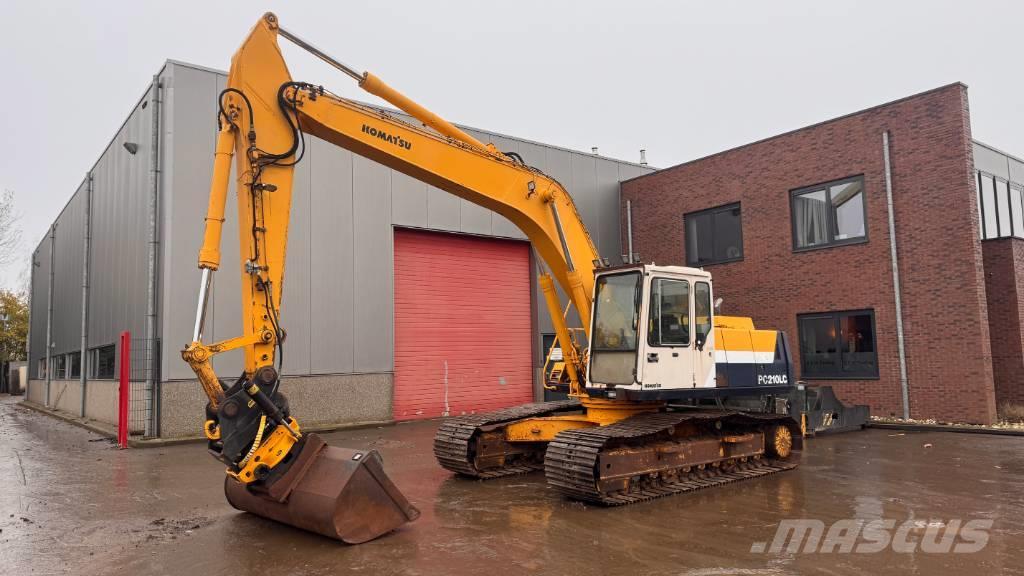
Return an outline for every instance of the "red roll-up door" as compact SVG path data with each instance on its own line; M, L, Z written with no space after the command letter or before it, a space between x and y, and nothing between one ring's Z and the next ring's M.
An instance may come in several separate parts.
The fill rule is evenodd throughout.
M394 418L398 420L451 416L491 410L532 401L531 364L531 298L529 244L522 242L439 233L396 229L394 238L395 300L395 347Z

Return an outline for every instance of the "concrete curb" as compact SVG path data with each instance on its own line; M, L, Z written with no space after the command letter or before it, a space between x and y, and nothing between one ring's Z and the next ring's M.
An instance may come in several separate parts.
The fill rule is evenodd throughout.
M927 432L944 432L993 435L1014 436L1024 436L1024 430L1012 429L1002 429L951 425L929 424L912 424L877 422L869 422L866 427L882 429Z
M27 408L112 439L116 439L116 427L106 423L88 419L83 419L68 413L51 409L27 400L22 400L17 404ZM129 438L128 444L130 448L155 448L185 444L205 442L205 437L196 435L184 437L143 439L135 438ZM326 433L338 431L353 430L385 426L392 426L398 423L394 420L383 420L327 425L316 425L303 428L303 432L311 432Z
M55 418L76 426L112 439L116 439L116 428L104 422L101 422L86 418L81 418L68 413L51 409L27 400L23 400L17 403L18 405Z

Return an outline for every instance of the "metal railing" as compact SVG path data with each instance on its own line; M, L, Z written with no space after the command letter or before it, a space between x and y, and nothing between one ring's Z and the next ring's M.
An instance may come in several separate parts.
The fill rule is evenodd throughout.
M158 386L160 381L159 370L160 360L159 356L160 344L159 340L154 341L144 338L132 338L130 332L126 331L121 334L120 345L118 423L118 442L121 447L127 447L129 438L152 438L158 435L156 415L157 411Z

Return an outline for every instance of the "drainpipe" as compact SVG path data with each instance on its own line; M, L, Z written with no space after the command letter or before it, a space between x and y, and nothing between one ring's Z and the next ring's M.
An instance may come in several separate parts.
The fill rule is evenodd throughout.
M159 240L158 221L160 167L159 159L160 123L160 82L159 73L153 76L150 105L151 109L150 183L148 214L148 274L145 331L147 344L148 362L146 381L147 396L146 405L149 416L145 425L146 436L154 436L158 427L158 413L156 370L158 357L156 336L157 328L156 310L157 306L157 285Z
M82 273L82 308L81 333L80 382L81 395L80 410L80 417L84 418L86 414L86 407L88 376L88 328L89 294L90 253L91 233L91 210L93 190L93 175L90 171L86 177L87 184L86 189L86 201L84 223Z
M896 319L898 351L900 371L900 384L902 400L903 419L910 419L909 394L909 389L906 362L905 341L901 297L901 287L897 252L893 200L889 132L885 130L882 135L888 219L888 225L890 241L890 250L892 265L893 283Z
M48 296L45 353L46 379L45 400L44 405L50 408L51 392L52 370L51 356L52 344L53 294L55 270L54 262L55 248L56 223L51 225L50 234L49 261L48 286Z
M626 214L627 236L627 255L626 264L633 264L634 262L633 240L632 223L632 219L631 200L626 200Z

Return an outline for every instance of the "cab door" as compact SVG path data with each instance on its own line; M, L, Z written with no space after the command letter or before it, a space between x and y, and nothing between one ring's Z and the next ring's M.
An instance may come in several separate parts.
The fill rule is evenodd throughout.
M662 277L653 277L649 285L648 312L645 351L640 360L642 367L642 388L646 390L690 388L694 387L694 376L691 295L691 284L688 280Z
M694 373L695 387L702 388L716 388L716 375L715 352L716 347L713 314L713 301L712 288L710 282L704 281L695 281L693 287L694 327Z

